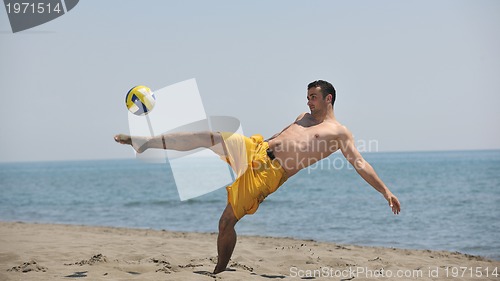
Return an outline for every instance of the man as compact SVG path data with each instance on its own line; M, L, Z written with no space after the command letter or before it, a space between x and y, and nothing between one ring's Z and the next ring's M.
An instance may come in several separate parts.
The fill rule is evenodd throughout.
M394 214L400 214L400 203L378 176L370 164L365 161L355 146L353 137L350 131L336 120L333 107L336 97L336 92L331 83L321 80L309 83L307 93L307 97L310 113L300 114L294 122L279 133L264 141L261 135L255 135L249 138L237 134L213 132L176 133L146 138L118 135L114 138L119 143L132 145L139 154L149 148L170 149L182 151L190 150L201 147L209 148L230 164L237 175L235 182L226 188L228 193L228 203L220 218L217 244L218 254L218 262L214 270L215 275L225 270L231 256L236 243L236 233L234 229L235 224L246 214L253 214L266 196L273 192L289 178L302 169L307 167L339 150L364 180L381 193L388 202Z

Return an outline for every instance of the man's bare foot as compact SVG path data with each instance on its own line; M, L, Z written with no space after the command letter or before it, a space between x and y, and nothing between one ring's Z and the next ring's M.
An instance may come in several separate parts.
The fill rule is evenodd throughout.
M216 266L213 272L213 274L217 274L222 272L226 270L225 266L222 270L222 268L219 268Z
M121 144L131 145L137 153L141 153L145 151L147 149L146 145L145 145L148 140L147 138L143 137L133 137L133 140L131 136L123 134L119 134L114 137L115 141Z
M121 144L127 144L131 145L132 143L131 137L127 135L121 134L117 135L115 135L114 138L115 141Z

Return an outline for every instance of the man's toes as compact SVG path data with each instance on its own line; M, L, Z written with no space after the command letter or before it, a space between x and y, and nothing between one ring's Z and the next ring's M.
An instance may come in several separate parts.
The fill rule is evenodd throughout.
M121 134L114 136L115 141L122 144L128 144L128 141L129 137L125 135Z
M114 140L119 143L122 143L122 135L115 135Z

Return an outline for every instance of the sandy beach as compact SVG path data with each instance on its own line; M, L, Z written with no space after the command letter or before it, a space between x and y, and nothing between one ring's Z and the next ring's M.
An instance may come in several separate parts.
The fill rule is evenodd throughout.
M479 257L443 251L413 250L344 245L286 238L239 236L236 248L229 266L229 270L215 276L211 274L217 258L215 233L187 233L140 229L43 224L0 222L0 280L70 280L74 278L88 280L267 280L273 279L360 280L500 280L496 275L500 262Z

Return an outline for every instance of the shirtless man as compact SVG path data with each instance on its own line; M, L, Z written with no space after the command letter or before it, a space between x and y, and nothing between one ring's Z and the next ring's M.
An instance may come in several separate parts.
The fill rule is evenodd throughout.
M234 183L226 188L228 192L228 203L219 220L219 233L217 242L218 262L214 270L215 275L225 270L236 244L236 233L234 229L235 224L246 214L253 214L266 196L273 192L290 177L302 169L307 167L339 150L365 181L382 194L387 201L394 214L400 214L400 203L377 175L373 168L361 155L355 146L353 137L350 131L336 120L333 107L336 96L335 88L328 82L320 80L309 83L307 93L307 97L310 113L300 114L294 122L279 133L264 141L260 135L255 135L249 138L237 134L212 132L176 133L150 137L132 137L125 135L116 135L115 140L120 143L132 145L139 154L149 148L170 149L182 151L190 150L201 147L209 148L229 163L238 176ZM245 155L241 156L241 151L246 151Z

